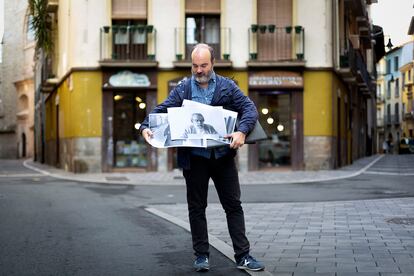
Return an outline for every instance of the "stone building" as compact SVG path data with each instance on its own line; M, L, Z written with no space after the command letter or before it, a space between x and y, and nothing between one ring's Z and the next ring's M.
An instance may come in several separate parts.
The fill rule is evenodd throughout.
M384 55L382 31L373 32L368 10L373 0L245 0L241 6L239 0L99 0L81 1L57 0L48 2L53 19L56 52L43 64L38 84L44 98L39 97L36 114L44 114L37 121L36 128L43 143L36 144L39 160L75 172L98 171L171 170L176 167L174 149L155 149L148 146L138 134L137 127L150 110L164 99L179 80L188 75L191 64L189 52L198 41L210 44L216 51L215 71L236 81L243 91L253 99L260 113L260 120L270 139L240 149L238 160L240 170L299 169L328 169L341 167L374 152L376 148L375 82L376 74L375 62Z
M33 141L34 123L33 119L34 109L34 101L33 103L34 91L33 81L34 49L35 46L33 33L30 27L30 19L27 0L19 0L17 1L4 1L4 33L2 41L2 62L0 65L0 151L0 158L9 158L32 157L34 148Z

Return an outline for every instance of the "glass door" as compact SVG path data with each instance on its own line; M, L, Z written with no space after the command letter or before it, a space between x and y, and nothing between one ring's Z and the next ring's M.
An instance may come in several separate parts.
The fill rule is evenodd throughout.
M258 142L258 154L259 168L272 168L286 166L291 166L291 126L290 122L291 112L291 101L289 93L267 92L269 93L260 93L257 100L258 100L257 106L259 114L259 119L261 124L269 137L267 140Z
M143 138L138 131L140 124L144 119L146 115L146 99L145 92L131 93L114 93L114 122L113 126L114 150L114 168L126 168L131 167L142 168L146 168L148 164L147 146Z

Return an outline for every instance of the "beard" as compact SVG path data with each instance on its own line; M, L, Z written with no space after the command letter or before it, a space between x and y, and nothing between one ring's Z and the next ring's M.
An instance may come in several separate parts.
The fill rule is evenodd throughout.
M192 74L197 82L201 84L203 84L208 83L212 76L213 72L213 70L211 70L206 73L197 74L197 73L192 72Z

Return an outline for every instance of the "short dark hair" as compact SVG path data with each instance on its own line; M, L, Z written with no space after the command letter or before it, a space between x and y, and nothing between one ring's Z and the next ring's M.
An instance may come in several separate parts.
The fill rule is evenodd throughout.
M211 61L213 64L215 57L215 52L213 48L207 44L203 43L200 43L196 44L192 49L191 54L192 56L193 52L197 50L202 48L207 49L209 50L211 57Z

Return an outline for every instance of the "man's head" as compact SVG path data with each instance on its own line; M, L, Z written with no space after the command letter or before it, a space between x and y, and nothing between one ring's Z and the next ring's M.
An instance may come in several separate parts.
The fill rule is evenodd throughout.
M193 49L191 54L192 62L192 67L191 71L197 82L201 84L206 84L211 78L213 72L214 56L214 49L206 44L201 43L196 45Z
M191 121L195 127L201 128L204 124L204 118L202 114L200 113L193 113L192 116Z

